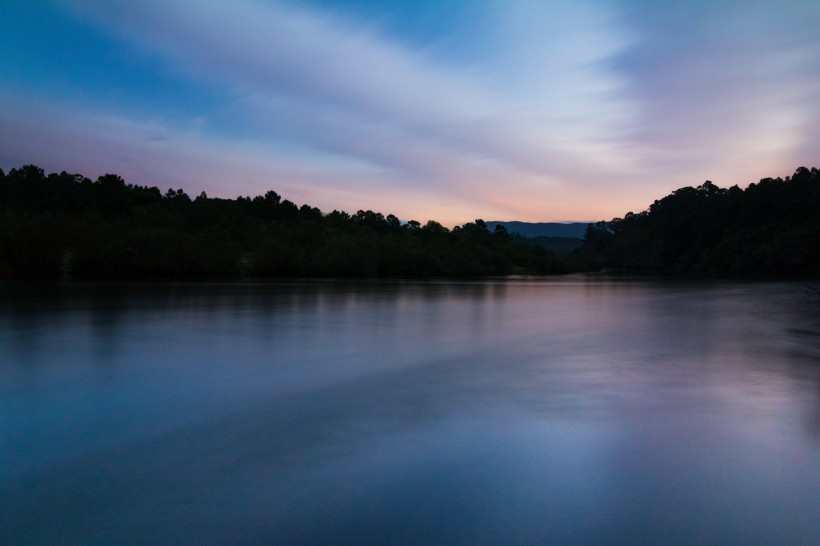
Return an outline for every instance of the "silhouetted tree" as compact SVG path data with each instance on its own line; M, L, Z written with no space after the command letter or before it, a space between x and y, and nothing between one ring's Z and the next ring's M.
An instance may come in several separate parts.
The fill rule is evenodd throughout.
M29 165L0 174L0 275L21 277L70 275L75 278L185 278L254 276L342 276L346 277L499 275L509 273L559 271L554 259L533 246L504 236L503 230L491 234L482 219L449 230L432 219L423 226L413 219L404 224L394 215L359 209L354 215L338 211L325 214L311 205L298 206L270 190L261 196L230 199L210 198L203 191L193 200L181 189L169 188L164 194L157 188L132 185L113 173L92 181L80 175L63 172L46 176L42 169Z
M708 180L696 188L684 187L655 202L645 211L589 226L583 247L577 256L589 260L597 260L602 266L635 269L735 276L820 276L820 187L820 177L817 170L800 167L792 176L785 179L764 178L742 191L736 186L723 190Z

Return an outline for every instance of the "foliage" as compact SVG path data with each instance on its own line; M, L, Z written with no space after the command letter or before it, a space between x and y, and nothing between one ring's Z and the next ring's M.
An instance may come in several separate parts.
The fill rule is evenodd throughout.
M510 237L503 228L491 233L482 219L451 230L432 220L423 225L415 220L402 223L396 216L361 210L352 215L335 210L327 214L305 204L300 207L271 190L262 196L229 199L210 198L203 192L193 200L181 189L170 189L163 193L157 188L129 184L117 175L107 174L93 181L80 175L63 172L46 175L42 169L31 165L0 174L0 275L20 277L127 278L192 278L249 276L264 277L407 277L504 275L512 273L566 273L576 267L543 248Z
M605 267L644 270L681 272L738 277L810 277L820 275L820 170L801 167L790 178L765 178L743 190L735 186L723 190L709 181L695 188L684 187L653 203L647 210L637 214L627 213L625 217L589 225L580 255Z

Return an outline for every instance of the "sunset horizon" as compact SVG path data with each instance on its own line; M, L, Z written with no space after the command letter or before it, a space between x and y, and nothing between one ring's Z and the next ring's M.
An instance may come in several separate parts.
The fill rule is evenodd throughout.
M0 61L0 169L33 164L50 171L77 172L92 179L113 172L131 183L226 198L260 195L272 189L291 201L329 211L368 209L424 222L431 218L451 227L476 219L536 222L603 221L641 210L675 189L711 181L722 187L746 187L764 177L786 177L798 167L820 165L816 142L820 134L820 40L814 31L820 8L807 3L697 4L675 7L639 2L449 2L429 4L303 1L175 2L67 1L12 3L0 25L0 43L6 53Z

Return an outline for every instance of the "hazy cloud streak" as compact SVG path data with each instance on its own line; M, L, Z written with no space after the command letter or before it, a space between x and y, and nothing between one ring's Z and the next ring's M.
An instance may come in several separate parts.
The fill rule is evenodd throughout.
M217 90L222 103L191 115L192 104L150 102L135 94L94 109L95 95L73 103L44 86L37 99L9 96L29 108L27 117L8 110L2 118L4 129L20 133L3 141L2 160L17 165L22 157L51 156L33 162L95 165L148 179L235 196L271 188L324 208L377 208L422 219L434 216L452 224L481 216L506 219L553 220L604 218L639 209L673 189L711 179L720 184L748 183L761 176L787 174L799 164L820 164L815 143L820 133L820 36L816 32L820 8L804 3L738 5L729 3L676 6L646 2L574 2L484 1L469 26L453 19L443 39L425 44L397 37L365 13L341 7L330 12L292 2L161 0L62 0L76 16L129 47L134 58L151 63L156 74L170 75L197 90ZM55 135L72 140L61 147Z

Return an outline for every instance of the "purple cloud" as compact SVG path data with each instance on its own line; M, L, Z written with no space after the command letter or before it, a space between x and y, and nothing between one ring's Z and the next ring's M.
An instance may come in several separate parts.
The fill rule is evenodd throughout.
M218 109L200 111L196 121L179 116L172 103L154 113L138 106L95 108L43 94L40 99L10 97L38 114L18 117L9 109L0 122L23 137L3 141L3 163L17 165L24 156L41 165L44 147L56 169L103 165L136 180L231 196L275 189L289 198L328 208L371 208L419 219L436 218L451 224L479 217L530 220L561 220L607 218L640 209L675 188L711 179L720 184L748 183L764 176L787 174L799 164L820 164L811 142L818 136L820 45L814 36L819 10L796 4L790 7L710 5L680 7L593 2L485 2L485 16L464 29L453 23L453 39L423 47L396 38L362 15L323 12L288 2L128 1L63 0L77 15L132 47L135 55L158 60L157 68L202 88L218 88L226 99ZM446 49L458 41L487 41L481 48Z

